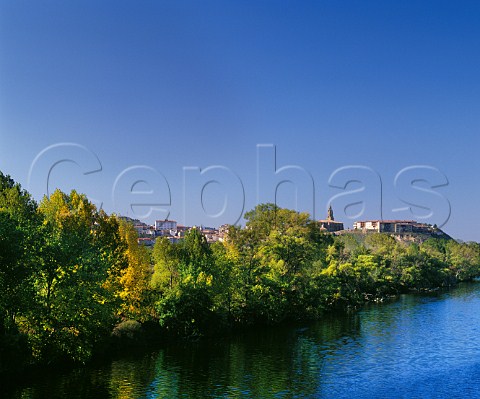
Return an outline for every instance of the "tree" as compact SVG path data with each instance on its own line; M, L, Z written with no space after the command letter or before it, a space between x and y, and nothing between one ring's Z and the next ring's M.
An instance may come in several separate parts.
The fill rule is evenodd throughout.
M401 282L406 288L413 289L426 289L448 285L449 279L449 271L445 264L435 257L431 257L425 251L420 251L419 253L413 256L411 255L407 257L402 271Z
M365 239L365 244L368 249L374 254L389 260L393 257L396 250L397 244L396 240L391 235L383 233L373 233L367 235Z
M470 280L479 275L480 273L480 245L476 243L470 243L460 244L453 240L449 240L445 246L445 252L446 260L455 279L461 281Z
M260 204L252 211L246 213L246 228L242 229L232 226L229 230L228 239L225 243L226 253L233 265L232 274L232 284L236 287L232 291L232 313L236 321L240 323L256 322L273 323L288 318L297 318L308 309L308 313L318 315L320 304L324 302L323 290L319 284L321 280L320 271L324 264L328 245L334 242L331 235L321 233L318 223L311 221L308 214L280 208L273 204Z
M21 263L22 255L22 243L24 236L8 213L4 211L0 211L0 291L2 294L0 297L0 335L4 333L15 329L15 317L22 308L20 304L24 302L23 293L26 278L25 269Z
M40 254L41 263L35 279L37 308L30 313L23 326L29 332L33 346L35 355L39 358L52 360L60 357L64 357L83 362L90 357L95 343L112 328L114 321L114 310L109 306L111 293L105 286L109 273L109 263L98 252L98 248L95 244L94 233L98 215L95 206L88 201L86 197L73 191L68 195L57 190L49 198L45 197L38 208L45 220L42 229L43 243Z
M36 212L36 204L31 197L19 184L14 182L11 177L0 172L0 293L0 333L15 332L17 328L16 319L18 315L24 315L32 305L33 290L32 279L35 269L38 246L37 232L41 221Z
M121 313L128 317L141 321L147 321L152 315L153 309L149 303L150 297L150 283L152 275L152 271L150 255L145 247L138 244L138 235L132 224L119 219L119 228L121 240L125 243L125 255L129 265L121 271L120 283L121 287L120 296L122 300Z
M430 238L422 243L420 249L429 256L436 259L441 262L446 261L446 248L447 240L443 239L434 238Z
M164 289L156 305L157 311L161 326L172 333L187 336L199 336L219 325L214 321L218 316L215 312L214 296L218 291L219 278L211 249L205 238L198 229L194 228L187 232L183 241L174 250L165 242L160 242L155 251L155 256L160 265L156 268L155 282ZM178 274L178 283L173 285L173 273ZM168 280L172 281L171 287L168 283ZM177 266L175 271L175 262Z
M180 257L180 252L178 246L172 243L165 237L159 237L156 241L153 249L154 271L152 279L152 287L162 292L168 289L171 289L178 284L180 275L178 267L181 260Z

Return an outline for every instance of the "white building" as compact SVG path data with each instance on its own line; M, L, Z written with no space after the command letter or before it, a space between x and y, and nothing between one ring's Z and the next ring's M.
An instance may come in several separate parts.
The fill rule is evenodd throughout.
M353 224L354 230L360 230L364 232L377 232L400 233L428 233L432 231L432 227L426 224L410 220L371 220L369 221L358 221Z
M156 220L155 223L155 230L162 233L169 232L171 231L176 232L177 230L177 222L172 220L168 220L167 219L163 220Z

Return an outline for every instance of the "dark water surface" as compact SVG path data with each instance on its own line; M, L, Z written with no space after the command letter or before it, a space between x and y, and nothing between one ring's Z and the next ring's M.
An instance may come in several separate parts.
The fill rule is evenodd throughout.
M480 398L480 283L463 284L450 292L424 296L405 295L388 304L370 305L354 315L336 315L311 325L265 329L233 337L188 344L179 344L149 353L139 353L103 364L60 373L46 372L16 385L15 390L8 393L8 397L23 398L273 398Z

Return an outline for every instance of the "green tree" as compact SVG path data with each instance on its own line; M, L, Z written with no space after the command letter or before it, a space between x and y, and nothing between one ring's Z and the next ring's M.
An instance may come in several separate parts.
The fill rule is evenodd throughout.
M157 282L163 282L163 292L156 304L157 311L160 323L166 330L172 333L187 336L196 336L201 335L210 330L214 329L216 317L214 297L219 283L219 278L211 249L205 238L198 229L192 228L186 234L184 240L180 243L175 251L170 250L167 244L161 242L155 251L156 260L160 261L160 268L157 268L155 278ZM170 261L178 263L178 283L169 287L165 283L165 270L167 270L167 281L172 279L172 274L168 272L168 265ZM173 255L173 260L168 255Z
M447 261L446 252L446 248L447 240L434 238L430 238L422 243L420 247L421 251L425 253L430 257L434 258L441 262Z
M320 233L320 225L310 220L308 214L280 208L272 204L262 204L244 215L247 221L245 229L231 226L225 246L227 255L233 264L232 275L232 283L235 287L232 297L232 312L236 321L240 323L274 323L287 318L296 318L305 313L306 308L309 314L318 314L320 305L324 298L321 284L320 271L325 262L328 245L333 242L332 235Z
M464 243L460 244L453 240L449 240L445 246L445 253L446 261L448 264L455 280L463 281L472 279L480 274L480 245L476 243Z
M152 255L154 262L154 273L152 279L152 286L156 289L162 292L168 289L171 289L178 284L180 275L179 270L179 265L181 261L179 246L170 242L165 236L157 238L154 246Z
M14 182L11 177L0 172L0 293L0 334L16 332L17 328L17 317L24 314L33 306L32 302L33 292L32 277L35 271L39 246L37 234L41 221L36 212L36 204L31 197L19 184Z
M5 332L15 330L15 319L18 313L24 310L22 304L26 304L23 291L25 287L25 281L28 276L22 264L23 252L22 243L24 236L8 213L4 211L0 211L0 291L2 294L0 297L0 335L4 334Z
M32 341L35 356L44 359L53 359L64 357L79 361L85 361L91 356L94 344L111 330L114 320L114 310L108 306L111 294L105 286L109 273L109 264L99 254L94 238L94 232L98 214L94 205L89 202L86 197L73 191L68 195L57 190L48 198L44 198L39 207L39 211L45 219L42 230L43 244L41 251L41 263L35 279L37 308L30 314L23 326L29 333Z
M365 239L365 245L371 252L371 253L379 256L386 260L391 260L394 256L397 249L398 244L396 240L391 235L384 233L373 233L367 235Z
M435 257L432 257L422 250L418 254L407 256L402 270L401 281L402 285L406 288L413 289L426 289L448 285L449 281L449 271L445 264Z

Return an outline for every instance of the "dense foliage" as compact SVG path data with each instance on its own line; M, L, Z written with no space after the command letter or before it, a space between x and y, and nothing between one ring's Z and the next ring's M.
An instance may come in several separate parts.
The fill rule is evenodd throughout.
M262 204L245 214L246 228L231 226L225 241L209 244L198 229L191 229L180 243L173 244L166 238L158 238L152 251L138 244L136 232L131 224L96 209L85 196L73 191L69 194L57 191L37 204L17 183L0 172L0 325L0 371L12 367L19 358L21 363L53 362L63 359L83 362L89 359L99 345L115 338L139 336L143 325L159 324L163 335L194 337L238 326L279 323L285 320L318 318L324 311L356 306L366 301L413 290L421 290L451 285L480 275L480 245L476 243L458 243L452 240L430 239L421 244L401 242L387 234L346 234L338 236L322 233L319 225L306 214L280 208L272 204Z

